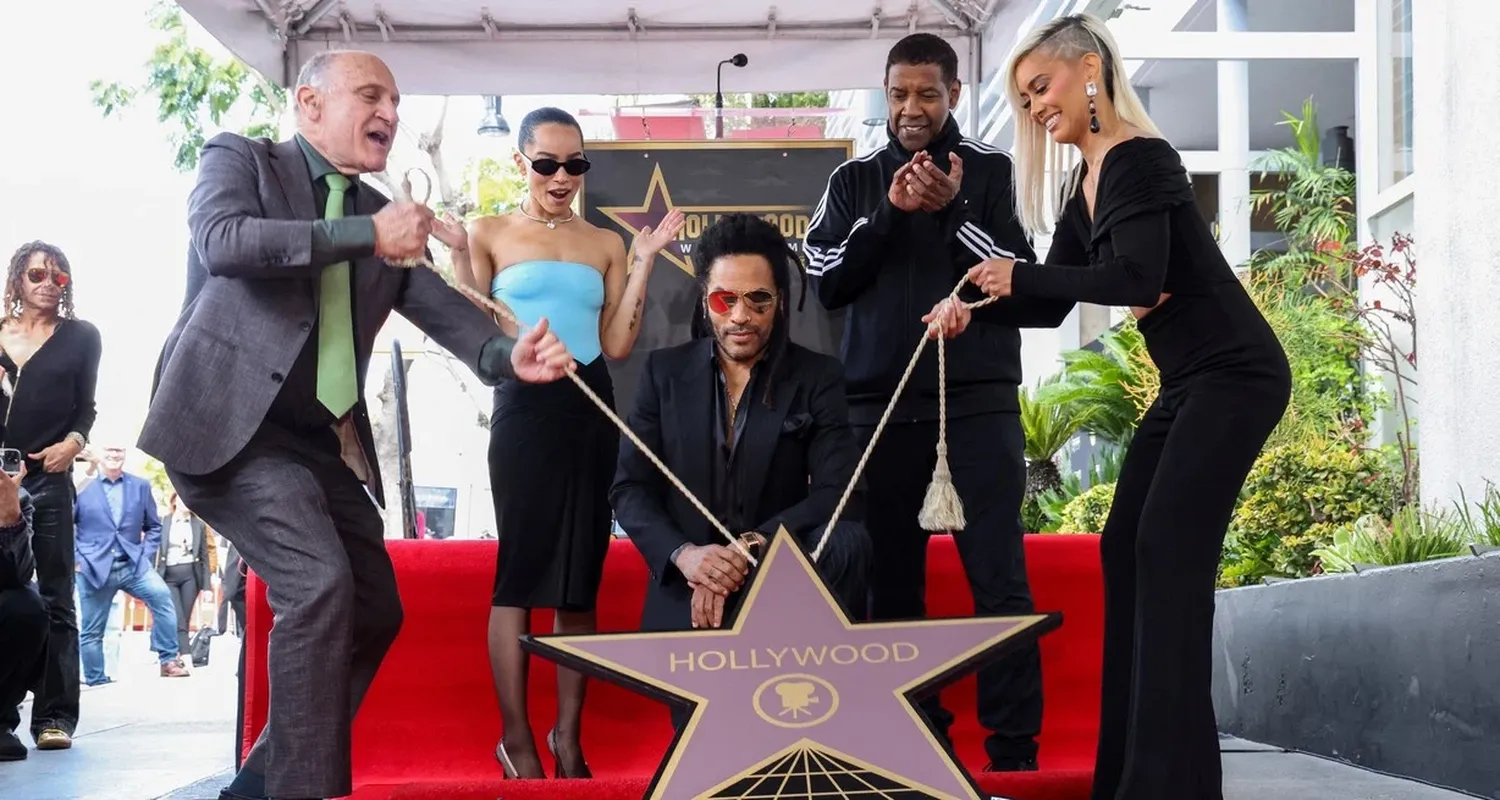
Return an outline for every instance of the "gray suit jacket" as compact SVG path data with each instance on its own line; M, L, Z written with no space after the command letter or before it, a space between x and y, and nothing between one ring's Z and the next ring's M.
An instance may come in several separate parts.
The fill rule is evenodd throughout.
M169 468L192 476L212 473L237 456L258 429L309 334L318 311L320 263L312 263L312 221L320 219L304 154L295 139L275 143L223 132L206 144L189 206L188 297L160 356L149 410L138 445ZM486 358L500 374L487 374L480 366L481 349L500 332L496 323L427 268L399 269L373 257L353 260L359 386L363 387L376 334L395 309L491 385L510 377L507 339L504 358ZM384 503L366 403L362 396L351 413L370 476L369 486L379 503ZM358 215L372 215L388 202L375 191L358 192Z

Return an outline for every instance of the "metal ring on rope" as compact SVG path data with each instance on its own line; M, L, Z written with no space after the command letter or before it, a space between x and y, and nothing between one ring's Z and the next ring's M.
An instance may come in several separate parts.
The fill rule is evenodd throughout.
M419 174L424 178L425 188L426 190L420 204L425 205L430 201L433 189L433 180L424 170L418 167L408 169L404 174L402 182L402 188L408 201L414 201L412 191L411 176L413 172Z

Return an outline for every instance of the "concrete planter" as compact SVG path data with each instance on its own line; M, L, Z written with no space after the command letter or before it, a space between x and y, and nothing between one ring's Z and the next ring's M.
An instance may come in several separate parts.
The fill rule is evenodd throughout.
M1406 776L1492 798L1500 798L1500 551L1439 561L1219 591L1217 598L1214 651L1214 699L1220 730L1242 738L1336 758L1379 771Z

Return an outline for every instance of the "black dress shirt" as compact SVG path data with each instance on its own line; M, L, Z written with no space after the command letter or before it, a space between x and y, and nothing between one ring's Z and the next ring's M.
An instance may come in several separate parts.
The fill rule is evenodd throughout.
M316 320L312 323L308 337L267 414L267 421L293 433L312 432L327 428L337 420L317 399L317 361L319 328ZM354 216L359 192L371 190L361 187L358 177L354 175L345 194L343 219L319 220L313 226L313 262L321 266L373 255L375 250L374 224L370 216ZM326 206L330 190L324 177L338 171L299 134L296 139L305 155L317 209L321 212ZM351 320L358 320L353 308L359 301L352 293L353 273L351 269Z
M716 387L713 395L715 399L712 469L712 491L709 508L731 532L738 534L748 531L752 523L749 519L739 489L740 482L736 467L735 455L748 420L763 391L760 387L760 363L752 367L751 376L743 390L731 422L726 379L715 355L712 371Z
M730 414L726 381L718 357L716 347L710 357L713 361L711 372L714 382L712 424L713 430L705 445L710 447L711 491L705 502L709 509L732 533L739 534L752 530L744 501L739 490L741 481L737 469L735 454L751 414L755 413L754 406L763 395L762 362L758 362L752 367L751 376L743 390L734 414L732 437L730 433ZM672 553L673 562L688 545L684 544ZM771 533L761 532L769 538Z

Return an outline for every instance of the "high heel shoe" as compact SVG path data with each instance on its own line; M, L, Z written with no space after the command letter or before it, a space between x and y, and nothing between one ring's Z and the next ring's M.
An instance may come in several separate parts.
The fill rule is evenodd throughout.
M548 748L554 760L554 774L557 779L591 779L592 775L586 761L581 761L581 766L578 773L569 773L564 767L557 751L556 738L555 729L549 731L546 739Z
M496 744L495 757L502 767L503 777L506 779L516 779L518 774L505 749L503 740Z

